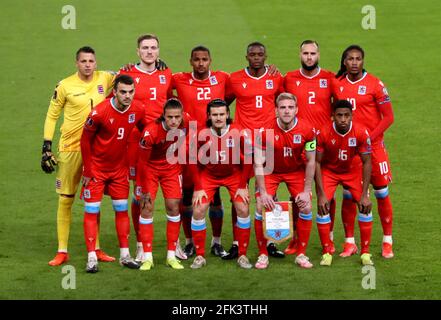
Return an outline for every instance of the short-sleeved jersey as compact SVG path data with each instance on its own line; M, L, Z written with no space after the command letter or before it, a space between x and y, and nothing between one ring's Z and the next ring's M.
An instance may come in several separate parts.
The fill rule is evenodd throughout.
M154 167L159 168L164 171L177 169L175 168L181 165L169 160L172 158L177 159L179 148L187 145L187 139L184 144L180 138L186 136L189 131L189 121L191 121L191 117L186 113L184 113L183 122L179 129L171 131L166 128L164 122L155 121L150 123L144 128L139 144L140 148L148 150L149 148L151 151L148 163Z
M142 104L134 100L130 106L124 111L118 110L115 105L114 98L109 98L104 101L94 108L87 119L83 129L94 133L94 138L91 144L91 163L84 163L84 167L91 166L92 171L84 170L88 172L98 171L103 172L113 171L122 166L126 167L126 157L128 137L135 126L142 128L145 124L145 111Z
M315 136L314 129L308 121L296 118L294 125L291 129L287 130L282 129L277 118L273 123L269 129L273 130L274 136L270 135L270 131L266 130L262 132L262 136L256 138L257 143L266 151L266 167L269 167L269 163L272 161L274 165L273 173L279 174L282 173L287 173L305 170L305 163L303 155L304 152L315 152ZM268 149L270 148L274 151L272 152Z
M336 173L348 173L352 170L359 170L360 161L352 161L361 154L371 154L371 144L368 131L366 128L358 124L352 123L348 132L343 135L337 132L335 128L335 124L332 123L321 130L317 137L317 153L323 153L323 157L321 163L321 168L324 168Z
M198 163L201 170L213 177L221 179L228 177L241 170L245 161L250 164L252 163L252 142L249 130L243 130L239 125L231 124L225 128L220 136L211 128L206 128L198 132Z
M78 72L59 82L55 89L54 93L49 106L44 127L44 139L52 141L56 126L56 122L64 110L64 121L60 128L61 134L59 142L59 151L68 151L66 152L80 151L80 141L85 121L92 108L104 100L111 89L114 76L111 72L99 71L94 71L93 78L90 82L85 82L78 77Z
M275 100L277 96L283 89L283 77L279 74L270 76L267 69L262 76L257 78L250 75L246 69L231 73L227 86L226 96L236 98L235 121L239 126L253 130L254 129L266 128L270 126L276 117L275 112Z
M390 98L386 88L380 80L367 72L357 81L353 82L349 80L347 76L339 79L334 79L333 90L334 96L339 100L349 100L353 106L353 120L355 123L359 123L365 127L371 132L377 127L382 118L379 107L386 104L390 104ZM383 140L383 134L380 134L372 143L374 144Z
M295 95L297 99L298 110L297 117L300 119L304 119L313 125L316 130L318 130L332 121L331 118L332 109L331 105L332 89L332 83L335 76L332 72L326 70L320 69L316 75L311 77L304 75L301 69L289 72L284 76L284 87L285 91Z
M128 75L133 78L135 85L135 95L134 99L139 101L145 105L146 111L145 115L148 123L160 117L163 111L163 107L167 99L172 96L172 71L168 68L162 71L155 69L154 71L150 72L143 71L137 64L128 71L120 70L119 73Z
M208 78L203 80L199 80L195 78L192 72L182 73L184 72L173 74L173 88L176 89L179 100L182 102L184 109L194 119L198 122L198 127L203 129L206 125L207 113L207 105L211 100L219 98L220 99L225 99L225 89L227 81L229 77L228 73L221 71L210 71Z

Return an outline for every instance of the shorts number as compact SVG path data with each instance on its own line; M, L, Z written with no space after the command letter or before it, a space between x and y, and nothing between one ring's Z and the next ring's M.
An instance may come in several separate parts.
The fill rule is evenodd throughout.
M150 100L156 100L157 94L157 89L155 87L151 87L153 88L150 88L150 91L151 95Z
M380 171L381 175L384 175L388 173L389 171L388 165L387 161L385 161L380 163L379 162Z
M119 140L123 139L124 135L124 128L120 127L122 128L118 128L118 135L117 139Z
M339 153L338 157L340 160L345 161L347 160L347 150L343 150L339 149Z
M352 110L355 111L356 109L356 99L354 98L347 98L347 102L348 100L352 105Z
M256 108L262 108L263 106L262 100L262 96L261 95L257 95L259 96L256 96Z
M197 88L197 100L211 100L210 93L211 95L211 90L208 86L207 88Z
M315 101L312 99L315 99L315 92L311 91L312 92L308 92L309 96L308 101L309 104L315 104Z

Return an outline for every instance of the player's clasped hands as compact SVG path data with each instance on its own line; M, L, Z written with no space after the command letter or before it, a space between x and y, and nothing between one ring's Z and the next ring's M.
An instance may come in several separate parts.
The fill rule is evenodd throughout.
M372 203L368 196L364 195L362 195L359 203L357 203L358 207L360 213L367 215L371 212L372 208Z
M202 200L205 196L206 199L208 199L208 197L205 191L203 190L197 190L199 191L194 191L192 199L192 202L193 206L200 205L202 204Z

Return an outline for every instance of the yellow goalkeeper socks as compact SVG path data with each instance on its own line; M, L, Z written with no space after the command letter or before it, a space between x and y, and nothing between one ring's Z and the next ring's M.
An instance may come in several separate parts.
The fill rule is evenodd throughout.
M74 201L74 197L68 197L61 195L59 197L57 216L57 223L58 245L58 252L67 252L69 235L71 220L72 210L72 206Z

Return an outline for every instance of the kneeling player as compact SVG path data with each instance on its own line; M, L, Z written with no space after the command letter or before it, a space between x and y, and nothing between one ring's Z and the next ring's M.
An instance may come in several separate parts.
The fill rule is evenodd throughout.
M340 183L345 189L350 191L359 208L358 218L361 238L361 261L363 265L373 265L369 251L372 227L372 215L371 211L372 205L368 193L371 170L371 149L369 135L367 129L352 122L352 104L346 100L339 100L334 104L333 123L320 132L317 138L316 170L315 177L318 201L317 225L323 249L323 255L320 264L330 266L332 262L331 248L329 234L331 220L329 215L330 203L337 187ZM362 169L357 161L353 161L358 155L362 159Z
M120 264L130 268L139 268L138 264L131 258L129 251L129 243L130 223L128 215L128 204L127 200L129 192L128 172L126 162L127 141L130 133L136 125L140 131L145 126L144 117L144 110L140 104L132 102L135 91L133 79L129 76L123 75L116 78L113 91L114 97L103 101L92 110L85 124L81 140L81 150L84 164L83 179L83 196L85 203L84 230L88 256L86 271L93 274L99 270L95 248L97 233L97 221L103 192L111 196L115 212L116 226L120 249Z
M305 254L310 234L312 221L311 204L311 187L314 174L315 160L315 135L312 127L308 122L298 119L296 115L298 110L295 96L289 93L281 93L276 100L277 117L270 129L274 130L274 140L266 144L266 137L269 132L263 131L261 142L256 147L261 146L266 151L266 167L273 163L273 169L272 173L264 175L264 181L262 181L262 161L256 161L256 177L258 184L258 202L255 219L255 229L259 250L259 257L254 267L261 269L268 268L268 253L263 232L262 219L262 204L268 207L273 207L272 197L276 194L279 184L285 182L292 197L295 201L295 209L299 214L296 224L298 236L298 247L296 254L295 263L304 268L309 268L313 266ZM274 153L272 158L269 157L269 148L272 148ZM302 156L304 151L306 155L306 165Z
M207 104L207 127L199 132L199 139L201 139L197 156L199 166L194 171L196 176L195 181L195 190L193 196L193 216L191 225L193 238L196 249L196 256L190 268L197 269L202 267L206 264L205 255L206 228L205 215L217 189L222 186L227 188L234 206L237 212L237 221L234 227L238 240L239 252L238 265L242 268L248 269L253 268L246 256L250 233L249 196L247 186L247 181L252 171L252 149L250 136L245 131L241 132L239 127L231 123L229 108L224 100L216 99ZM189 159L194 163L194 159Z
M141 214L139 220L139 233L143 248L143 253L141 270L149 270L154 266L152 252L153 234L153 219L154 203L160 183L164 196L167 219L167 255L166 264L174 269L183 269L181 262L176 258L175 252L181 224L179 206L182 196L182 171L181 164L169 160L174 157L179 145L183 141L188 130L189 116L184 113L181 102L175 98L171 98L165 103L162 116L145 128L140 143L140 157L138 161L138 168L139 174L137 183L141 188L140 200Z

